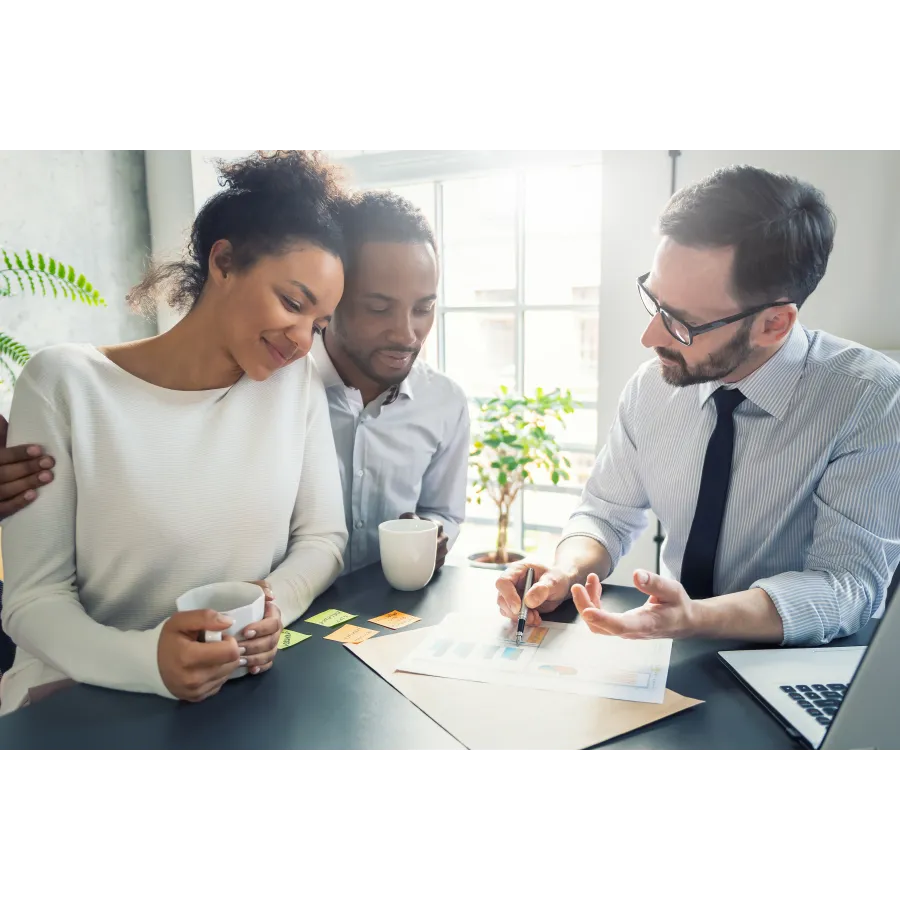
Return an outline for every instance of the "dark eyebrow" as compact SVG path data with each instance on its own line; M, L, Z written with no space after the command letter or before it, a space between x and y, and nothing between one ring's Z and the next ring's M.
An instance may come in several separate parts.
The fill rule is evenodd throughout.
M372 292L364 295L365 299L373 299L391 303L397 302L395 298L376 292ZM425 302L436 301L437 297L436 293L425 297L419 298L416 302Z
M668 305L661 302L657 295L647 287L645 282L643 286L647 292L656 302L661 308L675 317L685 321L694 317L686 311Z
M318 304L318 301L315 295L307 286L300 282L293 280L289 282L289 283L299 288L305 295L309 301L314 306Z

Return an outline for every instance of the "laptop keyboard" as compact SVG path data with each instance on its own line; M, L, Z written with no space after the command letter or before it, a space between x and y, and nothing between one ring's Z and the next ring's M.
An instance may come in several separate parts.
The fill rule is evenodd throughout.
M813 684L781 685L780 688L803 709L820 724L826 726L830 724L842 701L847 689L846 684Z

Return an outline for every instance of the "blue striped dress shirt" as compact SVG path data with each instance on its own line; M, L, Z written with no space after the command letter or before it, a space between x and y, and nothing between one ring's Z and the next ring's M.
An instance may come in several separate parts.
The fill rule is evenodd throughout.
M878 608L900 557L900 367L878 352L822 332L807 330L797 323L777 355L736 385L747 398L734 413L735 435L732 476L718 550L714 582L716 596L758 587L770 596L782 618L785 645L821 644L858 631ZM614 424L563 536L584 535L597 539L607 550L615 566L647 523L649 508L658 516L667 535L661 555L666 572L677 580L696 505L705 451L717 419L711 396L721 381L685 387L672 387L663 380L657 359L642 365L623 390Z

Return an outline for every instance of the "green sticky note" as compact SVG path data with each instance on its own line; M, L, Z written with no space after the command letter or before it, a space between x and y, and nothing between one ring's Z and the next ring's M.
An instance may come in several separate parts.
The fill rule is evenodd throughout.
M290 630L284 629L281 633L278 645L278 650L283 650L295 645L311 637L311 635L295 632Z
M344 612L334 609L330 609L304 621L311 623L320 625L326 627L330 627L344 623L356 617L356 615Z

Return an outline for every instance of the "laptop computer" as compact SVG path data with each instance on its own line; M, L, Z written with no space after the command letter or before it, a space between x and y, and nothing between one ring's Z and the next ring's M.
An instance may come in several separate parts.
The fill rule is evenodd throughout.
M900 706L897 701L900 679L900 587L893 593L869 646L720 651L719 658L736 677L781 723L794 738L811 749L900 749Z

